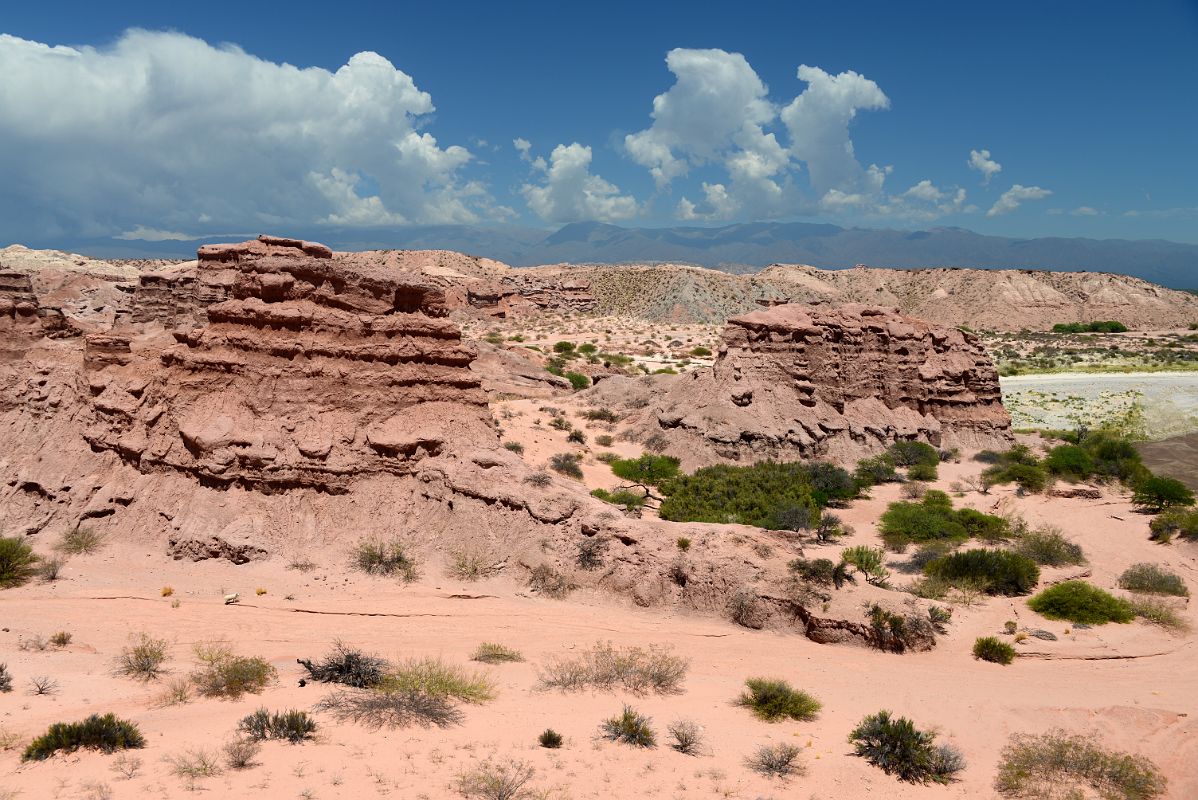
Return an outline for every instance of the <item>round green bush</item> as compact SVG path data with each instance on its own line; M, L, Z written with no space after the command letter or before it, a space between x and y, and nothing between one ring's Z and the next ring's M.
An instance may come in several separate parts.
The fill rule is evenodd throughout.
M821 707L821 703L806 692L795 689L783 680L758 678L746 679L746 690L736 701L738 705L751 709L755 715L761 719L773 722L788 718L801 721L809 721L815 718Z
M32 549L22 538L14 537L0 537L0 588L8 588L18 586L26 582L34 575L36 566L39 559L34 553Z
M1052 474L1075 479L1083 479L1089 477L1094 470L1094 459L1086 449L1080 446L1065 444L1051 449L1044 461L1045 468Z
M1155 513L1174 507L1192 506L1195 502L1194 494L1186 486L1176 479L1162 476L1150 476L1139 482L1134 489L1132 502L1143 509Z
M1135 615L1131 604L1083 581L1071 580L1047 588L1028 601L1029 606L1038 613L1050 619L1065 620L1076 623L1093 625L1111 622L1130 623Z
M1006 665L1010 665L1016 656L1016 651L1012 646L992 636L980 637L976 640L972 651L975 658L986 661Z
M925 574L953 584L970 583L989 593L1009 596L1025 594L1034 588L1039 579L1039 567L1030 558L1005 550L975 549L950 554L932 561L924 567Z

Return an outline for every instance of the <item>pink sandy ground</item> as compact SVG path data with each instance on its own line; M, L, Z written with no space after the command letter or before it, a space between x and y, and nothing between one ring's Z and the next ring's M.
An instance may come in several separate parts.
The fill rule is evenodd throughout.
M894 655L854 647L818 645L790 631L749 631L726 621L661 608L635 609L610 596L577 593L564 602L532 596L511 577L469 583L440 577L440 565L427 564L421 581L406 587L349 571L344 550L309 554L321 567L309 574L286 569L286 556L244 566L166 561L157 547L112 540L96 555L74 557L57 583L37 582L0 594L0 658L15 676L15 691L0 696L0 728L19 740L0 756L0 798L169 798L194 796L279 798L456 797L455 776L485 760L530 762L537 770L531 786L553 798L712 797L755 798L989 798L1001 749L1010 734L1056 728L1096 735L1108 746L1152 757L1169 779L1168 798L1198 798L1198 652L1192 634L1171 634L1140 622L1081 630L1037 617L1021 598L993 598L955 609L948 635L929 653ZM256 708L311 708L328 687L296 685L303 672L295 658L319 656L337 638L391 658L432 654L463 665L480 641L497 641L523 651L527 662L484 668L499 688L494 702L465 708L465 722L449 729L370 730L319 715L319 738L301 746L267 742L255 767L190 783L173 774L168 759L194 749L215 751L232 736L239 719ZM1093 582L1110 589L1126 566L1143 560L1166 564L1198 591L1198 545L1157 546L1147 540L1147 522L1116 495L1096 501L1017 497L1000 488L988 497L972 493L955 501L988 510L998 503L1022 513L1032 524L1055 523L1087 550ZM171 641L171 678L192 670L192 644L223 637L240 653L263 655L277 667L280 679L260 696L155 707L162 683L144 684L112 674L113 658L140 631ZM550 658L609 640L618 645L668 645L692 662L683 694L635 697L621 691L566 694L536 690L538 667ZM916 786L899 782L850 754L847 735L861 717L884 708L910 717L962 749L969 766L950 786ZM113 771L114 757L87 752L21 765L20 747L49 724L109 711L138 722L147 739L139 772L129 780ZM667 722L690 717L705 728L709 752L693 758L662 747L645 751L596 740L597 725L626 702L652 717L662 739ZM748 676L781 677L819 697L824 708L815 722L763 723L732 703ZM1059 642L1028 641L1009 668L974 660L969 651L976 636L999 633L1006 619L1056 632ZM798 744L807 773L783 781L757 776L743 762L759 744ZM899 489L888 485L841 514L857 531L845 544L877 543L875 521ZM19 639L70 630L74 641L64 650L20 651ZM548 726L566 735L566 745L556 752L537 747L536 736ZM941 488L981 467L967 461L942 467ZM57 694L33 697L27 681L43 674L59 681ZM526 430L527 458L556 451L557 442L536 442ZM857 587L835 602L849 609L878 589ZM833 555L840 549L806 546L806 556ZM1046 581L1080 572L1045 569ZM224 606L222 595L237 591L242 602ZM587 475L603 477L594 463Z

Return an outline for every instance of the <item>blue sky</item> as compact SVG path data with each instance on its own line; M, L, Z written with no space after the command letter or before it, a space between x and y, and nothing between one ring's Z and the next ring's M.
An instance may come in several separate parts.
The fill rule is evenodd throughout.
M33 241L87 237L161 238L321 227L380 228L410 224L516 224L549 228L580 219L653 226L776 219L906 228L954 225L999 235L1198 240L1198 3L1188 0L1148 2L870 3L519 3L295 3L166 4L159 2L19 4L0 19L0 202L0 240Z

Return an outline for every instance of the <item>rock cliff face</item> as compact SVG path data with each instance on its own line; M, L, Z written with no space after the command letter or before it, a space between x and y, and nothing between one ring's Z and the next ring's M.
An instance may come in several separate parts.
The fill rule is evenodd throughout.
M196 285L228 285L229 299L206 306L207 325L175 330L177 344L161 353L153 369L120 356L120 336L91 336L85 358L95 418L85 435L94 448L114 451L142 472L173 470L191 475L208 486L241 486L270 492L300 486L343 494L351 481L379 473L409 473L423 456L439 454L450 436L475 443L496 438L478 379L468 370L475 353L445 316L444 294L413 275L334 264L326 247L299 241L265 237L257 242L201 247Z
M754 461L766 459L789 460L817 457L848 462L879 450L898 439L922 440L938 446L1001 447L1010 444L1009 418L1002 405L997 373L982 347L971 334L904 316L893 309L856 305L834 308L788 304L730 319L714 368L678 377L657 405L646 433L665 435L670 451L692 465L724 459Z

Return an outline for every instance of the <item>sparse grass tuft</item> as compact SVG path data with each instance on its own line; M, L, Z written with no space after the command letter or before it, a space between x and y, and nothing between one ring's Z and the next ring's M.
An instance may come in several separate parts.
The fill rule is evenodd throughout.
M406 582L411 582L418 577L416 562L407 555L404 545L398 538L385 539L375 537L360 540L352 552L352 560L355 567L369 575L396 576Z
M163 690L157 697L155 702L157 707L166 707L188 703L191 699L191 682L186 679L179 678L168 682Z
M69 646L74 636L70 632L64 631L58 631L50 637L50 643L55 647L60 649Z
M1119 587L1129 591L1144 593L1187 597L1189 592L1183 579L1177 574L1150 563L1138 563L1125 570L1119 578Z
M529 575L528 584L531 590L554 599L561 599L566 597L577 587L569 577L549 564L543 563L532 568Z
M656 736L651 726L651 719L637 712L632 707L625 705L621 714L604 721L600 727L600 735L611 741L624 743L635 746L649 748L656 747Z
M803 774L806 770L799 761L801 750L797 746L787 743L771 745L763 745L750 757L746 761L747 766L754 771L769 777L785 778L793 774Z
M351 721L375 729L386 727L393 728L411 725L446 727L459 723L463 716L449 697L442 695L433 695L420 690L388 691L384 689L368 690L339 690L328 695L316 704L315 710L329 712L340 721Z
M93 749L108 753L126 749L137 749L145 746L145 741L136 724L120 719L110 713L102 716L95 714L78 723L54 723L46 732L32 741L22 754L22 761L43 760L58 752L70 753L80 749Z
M512 662L523 662L524 658L520 652L498 643L484 642L478 646L471 657L473 661L489 664L494 664Z
M1148 758L1105 749L1086 737L1057 730L1041 735L1016 734L1012 736L1002 753L995 784L998 794L1008 798L1074 798L1097 796L1111 800L1149 800L1163 795L1166 789L1166 779Z
M271 740L282 740L294 744L313 738L318 724L306 712L294 709L271 714L266 708L260 708L239 721L238 732L255 741Z
M231 769L240 770L248 768L254 764L254 760L261 748L260 743L252 739L244 738L237 738L226 743L223 747L226 765Z
M564 740L561 734L550 728L540 734L538 738L538 742L541 747L549 749L557 749L562 747Z
M512 762L500 765L487 761L470 771L458 775L457 789L465 798L481 798L481 800L520 800L537 796L525 787L535 775L535 767L525 762Z
M194 780L216 776L222 772L218 755L214 752L200 749L186 751L182 754L166 757L172 772L176 777Z
M677 752L689 755L697 755L702 751L704 744L704 737L702 729L695 721L684 719L673 722L666 727L670 738L669 746Z
M118 674L146 681L157 679L162 673L162 666L166 659L169 645L165 639L155 639L143 632L135 636L131 644L122 649L116 660L116 670Z
M1178 612L1174 605L1164 598L1153 596L1138 596L1129 601L1135 615L1149 623L1154 624L1178 633L1186 632L1190 629L1190 625Z
M421 692L436 697L442 697L467 703L478 704L492 700L496 694L493 683L484 673L470 672L459 666L447 664L438 658L423 657L408 659L400 663L384 677L378 688L385 693Z
M1081 565L1087 563L1081 547L1065 538L1059 528L1045 527L1022 535L1015 544L1014 551L1041 565L1058 567L1070 565Z
M67 530L62 536L55 548L61 552L71 555L93 554L101 548L105 540L103 535L87 527L76 526Z
M193 682L199 694L208 697L224 697L236 700L246 693L259 694L277 675L277 670L261 657L236 656L227 642L199 642L195 647L195 654L200 666L192 675Z
M636 694L676 694L681 692L681 686L689 666L689 660L674 654L669 648L654 646L644 649L639 647L617 648L610 642L599 642L589 650L585 650L572 657L555 657L549 661L540 677L540 688L567 691L581 691L587 689L608 690L619 687Z

